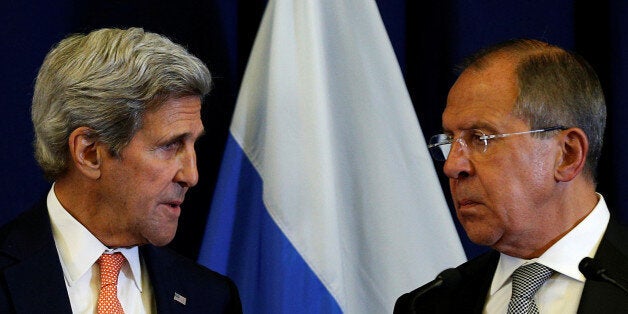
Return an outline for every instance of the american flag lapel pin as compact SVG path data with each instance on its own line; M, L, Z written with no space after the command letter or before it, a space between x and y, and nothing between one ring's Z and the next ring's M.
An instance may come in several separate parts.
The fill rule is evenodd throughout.
M176 292L174 294L174 300L178 302L183 305L186 305L187 300L186 297L183 296Z

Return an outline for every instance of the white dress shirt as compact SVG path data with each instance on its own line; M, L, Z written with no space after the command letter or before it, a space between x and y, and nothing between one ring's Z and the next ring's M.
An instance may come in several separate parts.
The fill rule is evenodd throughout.
M515 269L525 264L537 262L556 271L541 287L535 295L534 299L540 313L576 313L583 290L585 278L578 269L579 262L585 257L593 257L601 241L609 221L610 215L606 204L602 196L598 194L599 200L597 205L586 218L539 257L531 260L526 260L501 254L500 259L492 283L483 313L506 313L512 292L512 283L511 276Z
M53 186L47 196L47 206L52 225L53 235L63 270L65 282L73 313L96 313L96 304L100 288L100 270L97 261L103 252L119 252L123 254L128 262L123 264L118 281L118 297L125 313L150 313L155 312L153 298L146 268L139 255L138 247L110 249L103 244L80 223L63 208L55 194Z

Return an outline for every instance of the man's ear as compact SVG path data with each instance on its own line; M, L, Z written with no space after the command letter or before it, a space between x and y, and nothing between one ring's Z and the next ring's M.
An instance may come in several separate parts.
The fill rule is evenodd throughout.
M577 175L581 173L585 165L587 155L589 147L588 139L584 131L578 128L569 128L561 133L560 137L558 139L561 151L560 157L557 161L557 166L555 172L555 176L557 181L567 182L573 180Z
M70 154L72 158L72 161L76 169L86 176L92 179L98 179L101 174L101 168L100 170L102 160L100 151L98 148L99 143L97 142L96 138L92 136L92 130L87 127L79 127L72 132L69 137L69 144Z

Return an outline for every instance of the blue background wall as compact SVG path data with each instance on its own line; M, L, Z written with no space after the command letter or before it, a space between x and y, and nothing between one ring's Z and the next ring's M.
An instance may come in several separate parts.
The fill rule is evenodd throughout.
M196 258L241 78L266 2L261 0L150 1L144 0L45 1L41 0L24 1L4 0L0 5L0 61L0 197L3 201L0 213L0 225L11 219L45 195L50 185L43 177L32 156L32 126L29 113L33 84L39 65L52 45L72 32L87 32L95 28L140 26L148 30L164 34L183 45L206 62L215 79L215 87L204 108L203 118L208 134L199 145L198 165L201 176L198 186L189 193L185 203L178 234L171 246L185 255ZM613 215L624 222L628 221L628 209L625 205L628 170L626 126L628 90L628 18L628 2L619 0L582 1L470 0L377 0L378 5L405 77L424 135L428 137L440 130L440 115L444 107L447 91L455 79L454 67L467 55L484 46L511 38L524 37L540 39L580 53L592 64L599 74L607 97L609 117L605 146L599 174L599 191L606 197ZM473 256L484 250L470 243L462 232L463 243L469 256ZM444 191L448 194L446 182L442 176Z

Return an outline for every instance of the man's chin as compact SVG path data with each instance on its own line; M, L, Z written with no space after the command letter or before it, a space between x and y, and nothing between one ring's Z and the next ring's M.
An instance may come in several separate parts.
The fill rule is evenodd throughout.
M172 241L174 237L163 240L161 239L154 241L152 241L149 243L155 246L160 247L168 245Z
M147 242L155 246L161 247L162 246L168 245L174 238L176 234L176 224L172 230L171 230L167 232L164 230L159 230L162 231L157 234L147 237Z
M480 228L466 227L463 223L463 226L470 240L475 244L483 246L487 246L491 247L495 245L499 238L493 230L485 230L484 228Z

